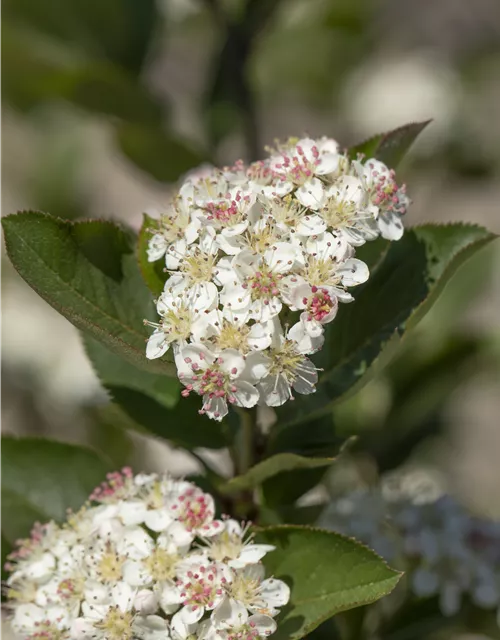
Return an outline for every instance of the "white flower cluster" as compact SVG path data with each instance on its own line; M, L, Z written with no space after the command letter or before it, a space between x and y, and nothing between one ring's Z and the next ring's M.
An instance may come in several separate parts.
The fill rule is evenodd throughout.
M329 506L322 517L322 524L327 527L358 538L408 574L410 590L418 597L438 597L442 614L452 616L460 610L463 595L468 595L478 607L486 609L497 609L500 623L500 523L472 516L452 497L444 495L430 502L418 504L407 498L402 497L392 500L379 490L355 492L338 500Z
M149 242L148 261L164 260L169 276L157 304L159 323L145 321L155 329L147 344L147 358L161 358L172 345L180 380L185 385L184 396L192 392L203 396L201 412L220 421L227 413L229 403L249 408L259 403L277 407L293 397L292 393L314 393L318 371L307 356L322 348L324 327L336 317L338 303L354 300L348 289L366 281L369 276L367 265L355 257L355 248L380 236L392 240L400 239L404 231L401 219L409 203L404 186L397 185L394 172L376 159L350 161L333 139L305 139L278 144L267 159L245 166L242 162L222 170L210 169L202 176L186 178L169 212L161 216Z
M289 587L280 580L266 577L261 560L274 546L253 543L247 526L229 518L215 519L214 499L191 483L153 474L135 476L127 469L108 475L108 481L93 492L89 504L76 514L71 514L63 527L52 523L35 526L30 539L22 541L8 561L7 597L14 631L23 638L43 640L197 640L257 640L273 633L277 628L274 618L289 599Z

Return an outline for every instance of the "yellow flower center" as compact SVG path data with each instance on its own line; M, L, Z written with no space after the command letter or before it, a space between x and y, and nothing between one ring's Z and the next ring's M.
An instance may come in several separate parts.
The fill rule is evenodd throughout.
M248 352L247 338L250 332L250 327L247 325L243 325L239 327L224 318L223 323L220 329L220 334L213 339L219 349L223 350L229 348L236 349L245 354Z
M185 230L190 221L189 219L189 215L176 210L173 215L162 215L160 219L160 227L159 231L165 238L167 242L172 243L184 237Z
M321 216L329 226L337 228L345 226L349 224L356 212L357 207L354 202L347 200L337 200L334 198L329 198L319 212Z
M216 256L202 252L202 251L196 248L193 254L188 256L184 256L181 262L180 270L187 275L193 284L203 283L211 280L216 262Z
M106 582L117 582L122 579L122 568L125 558L121 556L108 547L108 550L103 555L99 562L97 571L101 579Z
M190 310L184 305L182 305L173 310L169 310L161 317L161 328L171 341L187 340L191 334L192 315Z
M161 582L173 579L176 574L175 568L180 556L176 554L170 554L164 548L157 547L151 554L149 557L144 560L144 563L153 580Z
M279 375L284 375L290 384L296 379L297 375L296 370L301 363L305 359L303 355L297 352L294 341L287 339L279 348L271 349L270 354L272 362L270 369L270 374L274 376Z
M257 232L251 232L246 235L247 245L255 252L261 254L279 240L279 235L274 225L267 224Z
M242 603L246 606L259 606L262 602L260 595L260 581L243 574L238 574L229 586L229 596Z
M225 531L220 536L210 544L210 555L216 562L222 562L238 558L244 546L244 544L239 536L233 535Z
M331 258L319 258L310 256L305 267L303 267L300 273L309 284L320 287L329 285L331 286L335 286L339 283L341 279L337 274L337 263Z
M291 228L290 230L293 232L306 211L306 208L288 194L281 200L277 198L273 203L271 207L271 211L272 215L276 221Z
M94 624L95 627L103 631L106 640L131 640L133 637L132 625L133 621L133 614L130 612L123 612L117 607L111 607L103 620Z

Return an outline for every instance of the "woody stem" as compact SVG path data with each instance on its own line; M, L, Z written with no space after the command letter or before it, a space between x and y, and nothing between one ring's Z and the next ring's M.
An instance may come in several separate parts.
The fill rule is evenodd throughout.
M250 409L242 409L240 413L240 429L236 443L236 456L238 463L237 473L241 475L247 472L253 464L254 460L254 445L257 426L257 409L255 407Z

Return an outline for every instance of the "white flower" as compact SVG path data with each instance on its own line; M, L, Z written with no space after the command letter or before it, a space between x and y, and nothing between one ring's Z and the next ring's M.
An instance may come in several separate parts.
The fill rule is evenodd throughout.
M373 240L379 235L375 220L378 211L376 207L370 204L368 200L368 195L363 186L362 181L355 177L346 175L337 179L324 193L324 197L317 207L319 214L330 230L353 246L360 246L368 240Z
M304 283L294 288L290 298L294 308L306 310L301 315L301 320L304 324L306 332L312 337L319 337L323 332L323 326L333 320L337 314L338 306L338 302L333 289L328 287L318 287Z
M249 615L247 611L242 605L239 605L234 601L225 600L214 614L212 623L206 631L203 637L209 640L231 640L235 638L247 638L252 640L256 638L265 638L276 631L277 625L273 618L267 615L261 614L255 614Z
M133 611L133 604L135 596L135 591L125 583L121 583L110 591L105 601L94 603L86 601L82 602L82 615L74 620L71 627L71 637L80 640L131 640L134 636L134 623L135 615Z
M205 556L201 555L194 555L184 561L181 565L178 572L178 579L176 587L169 592L169 604L183 605L179 612L179 617L182 622L187 625L199 622L206 611L212 611L223 600L225 587L232 579L232 573L228 566L222 563L218 563L208 560Z
M247 250L243 251L234 258L233 265L236 277L232 282L226 284L221 294L221 302L235 313L248 312L249 317L259 322L265 322L279 314L282 308L282 303L281 299L283 286L282 282L284 275L291 271L297 261L298 253L297 248L287 243L278 243L260 255Z
M174 522L165 533L161 533L157 538L155 543L150 539L145 539L145 543L138 547L138 552L133 555L129 555L123 566L123 579L133 587L150 587L154 585L161 591L166 583L170 584L175 580L178 566L185 555L194 537L193 535L188 534L182 524L178 522ZM175 543L180 540L184 542L181 547ZM172 529L176 530L172 536Z
M157 259L166 252L169 277L157 306L161 319L156 323L146 321L154 330L147 343L146 354L149 359L162 357L172 345L181 380L185 383L184 397L193 391L204 396L201 412L213 419L222 420L228 412L228 403L251 408L256 402L255 383L260 382L260 403L268 400L276 405L291 398L293 385L307 393L315 391L314 375L306 385L301 380L302 373L269 376L267 363L276 358L274 339L277 326L287 326L287 345L302 357L322 349L326 325L335 320L338 302L350 302L355 300L350 289L365 282L370 277L367 265L355 257L355 248L381 235L388 239L399 239L404 231L401 219L409 203L404 186L397 186L394 172L376 159L351 161L334 139L291 138L269 150L270 157L247 166L241 161L219 171L212 167L185 178L175 202L172 214L163 218L149 246L150 260ZM210 354L208 367L194 361L199 370L195 374L179 352L192 347L197 350L202 344ZM237 380L218 360L226 350L237 352L245 361L244 374L239 366ZM292 314L302 311L299 320Z
M165 255L166 266L170 269L177 269L179 261L188 246L197 240L200 226L199 220L192 217L190 202L187 196L181 190L173 205L171 213L160 215L158 229L149 240L147 252L149 262L155 262Z
M255 206L253 206L249 213L249 225L247 230L243 235L229 236L225 236L221 234L217 237L218 244L222 250L230 256L234 256L246 249L256 253L263 254L266 250L275 245L283 239L288 239L288 233L292 233L292 226L285 233L284 229L285 223L280 225L270 214L265 212L266 208L270 206L267 200L260 197ZM287 221L291 226L291 221L287 217Z
M275 549L275 547L271 545L253 543L252 536L247 535L249 526L243 526L235 520L229 519L224 522L224 528L222 532L207 541L207 555L216 562L226 562L231 567L235 569L240 569L250 564L257 564L266 554Z
M231 582L224 584L228 599L220 605L222 609L214 613L214 621L218 626L225 620L239 618L243 608L252 613L259 613L273 617L279 613L279 607L286 605L290 597L290 589L283 581L272 578L264 579L265 571L262 564L252 564L234 572Z
M196 536L207 538L211 537L222 531L223 527L222 521L214 519L215 513L215 505L212 496L190 483L186 482L179 485L177 490L172 492L168 501L168 509L177 522L182 525L187 533L191 535L191 541Z
M34 634L44 634L48 637L56 639L65 637L66 635L61 632L69 627L69 617L67 611L62 607L40 607L31 603L22 603L16 607L12 622L12 626L15 632L21 634L25 637L30 637Z
M181 264L181 271L175 273L166 281L164 291L171 297L182 297L189 306L193 306L197 309L213 307L217 305L218 297L218 291L216 285L211 281L216 272L216 256L197 249L189 254L186 254Z
M276 197L271 200L264 200L263 205L274 222L280 231L285 234L297 234L303 236L310 236L319 234L327 230L327 223L316 213L312 211L290 195L281 198Z
M267 348L271 343L274 326L271 321L261 323L257 322L251 325L247 324L248 312L243 311L239 313L229 308L223 312L217 309L204 314L193 332L194 339L202 343L215 354L220 354L223 349L235 349L245 356L251 351L255 350L259 351Z
M401 218L406 212L409 205L409 200L406 194L406 188L403 184L400 188L395 181L395 172L380 161L375 159L368 159L362 167L356 166L368 190L372 203L378 211L377 222L382 236L389 240L398 240L402 237L404 230Z
M181 295L173 296L168 293L163 293L157 301L157 311L161 318L159 324L145 320L145 324L156 328L148 340L146 350L146 357L150 359L158 358L164 355L173 343L186 344L192 333L198 332L200 336L200 328L203 323L203 312L207 310L212 302L211 295L201 296L193 300L183 296L183 291Z
M280 406L293 397L292 389L301 394L307 394L314 393L316 384L318 380L317 370L313 363L306 357L299 344L294 340L279 334L275 334L271 348L267 354L268 360L267 374L257 385L262 401L269 406Z
M203 207L204 212L203 223L217 230L223 236L229 237L243 234L248 227L251 218L250 211L256 201L256 195L250 188L242 189L235 187L213 200L204 202Z
M203 404L200 413L206 413L214 419L220 420L228 413L228 403L248 408L254 406L258 400L258 392L250 382L244 379L245 361L242 355L234 349L224 349L217 356L202 345L192 344L180 350L176 358L179 379L186 388L182 393L185 397L192 391L203 396Z
M304 261L303 266L297 269L294 274L286 279L285 283L289 290L288 300L296 299L294 288L306 283L319 289L327 288L330 296L334 295L340 302L351 302L354 297L345 289L366 282L369 276L368 268L365 263L355 258L350 258L350 247L342 239L334 237L331 233L325 233L315 238L310 238L305 245Z

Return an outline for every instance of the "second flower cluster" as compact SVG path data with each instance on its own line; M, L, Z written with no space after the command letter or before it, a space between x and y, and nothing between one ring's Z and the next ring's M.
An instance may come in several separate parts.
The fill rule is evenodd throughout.
M293 398L293 392L307 394L315 392L319 372L308 357L323 347L325 326L336 317L338 304L353 301L350 288L365 282L370 277L367 265L355 257L355 248L381 235L388 240L398 240L403 234L402 216L409 205L404 186L397 185L394 172L377 159L350 160L333 139L291 139L271 150L268 158L247 166L240 162L229 168L201 170L184 181L168 213L160 215L149 241L148 260L164 260L169 275L157 304L160 321L146 323L155 329L147 344L147 358L159 358L173 347L179 378L185 387L184 396L193 392L203 397L200 412L220 421L228 412L228 403L250 408L258 403L276 407Z

